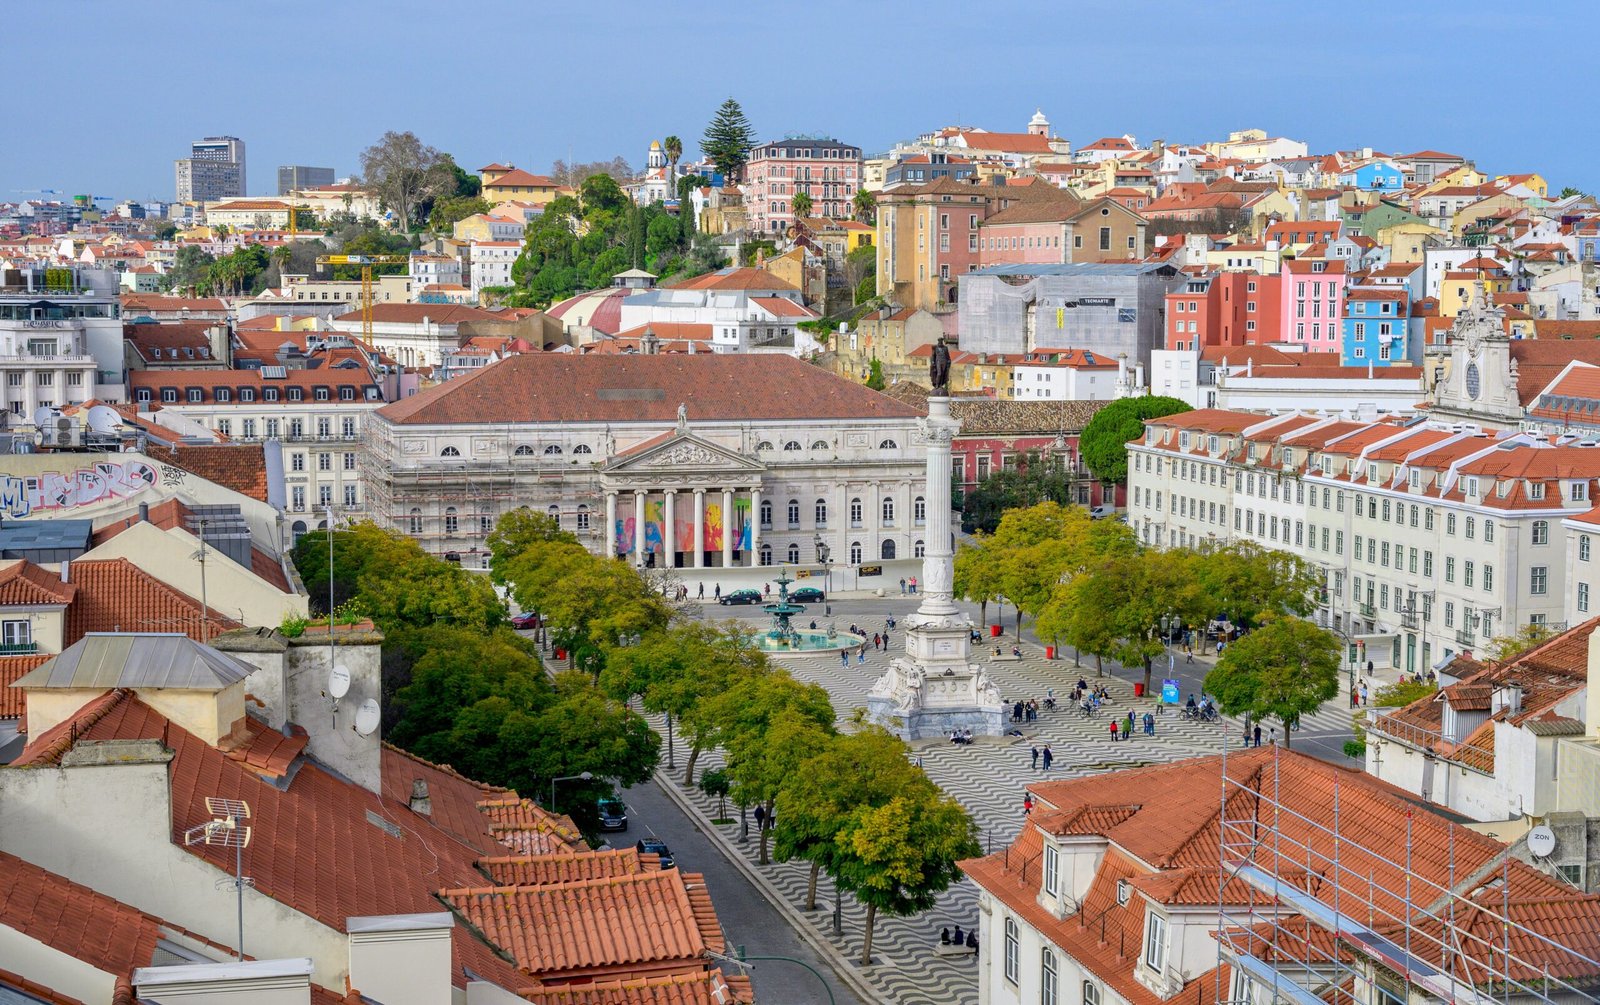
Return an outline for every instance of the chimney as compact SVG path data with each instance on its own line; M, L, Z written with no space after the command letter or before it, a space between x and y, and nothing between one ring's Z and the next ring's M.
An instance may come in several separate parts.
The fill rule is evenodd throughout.
M148 503L142 502L138 504L138 522L149 522L149 507Z
M414 779L408 806L413 812L425 816L431 816L431 799L428 785L425 779L419 777Z
M64 558L60 563L60 578L63 583L70 583L70 560Z
M1367 377L1370 381L1374 376L1374 363L1369 358L1367 367L1368 371Z
M310 997L311 978L314 968L312 959L308 957L138 968L133 971L133 983L138 1001L200 1000L224 1003L237 1002L241 1005L267 1001L307 1001Z
M1249 377L1253 376L1253 356L1247 357L1246 366L1246 371L1245 376Z
M349 938L349 985L359 990L365 1000L399 1003L410 1002L443 1002L451 999L453 916L447 912L347 918L345 927Z

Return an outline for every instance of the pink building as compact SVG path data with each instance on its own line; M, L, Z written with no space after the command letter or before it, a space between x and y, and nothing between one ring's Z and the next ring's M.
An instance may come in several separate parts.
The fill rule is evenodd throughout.
M782 234L795 220L791 202L796 194L804 191L813 202L809 216L845 219L853 215L852 200L860 185L862 173L861 149L832 139L796 138L773 141L753 148L745 168L744 201L751 230Z
M1281 283L1281 341L1302 346L1309 352L1340 352L1345 285L1347 278L1345 262L1338 260L1312 259L1291 259L1284 262Z

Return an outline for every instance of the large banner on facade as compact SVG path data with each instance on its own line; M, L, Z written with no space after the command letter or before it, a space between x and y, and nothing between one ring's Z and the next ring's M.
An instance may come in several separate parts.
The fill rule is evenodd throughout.
M734 550L744 552L749 552L751 545L750 502L748 498L734 500L734 517L733 526L735 530Z
M645 535L645 552L658 555L664 553L664 499L647 500L645 507L646 520Z

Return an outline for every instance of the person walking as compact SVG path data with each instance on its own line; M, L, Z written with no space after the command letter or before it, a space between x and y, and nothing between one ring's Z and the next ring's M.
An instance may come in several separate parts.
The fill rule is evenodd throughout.
M1048 743L1044 745L1042 752L1042 758L1043 770L1048 773L1051 768L1053 760L1053 753Z
M1036 746L1031 747L1031 770L1037 770L1040 756L1040 749Z
M858 665L864 664L865 660L866 645L864 640L858 651Z
M1146 712L1144 716L1144 722L1145 734L1148 736L1155 736L1155 718L1150 712Z
M720 600L721 594L720 583L716 583L714 590L714 599Z
M1258 722L1254 727L1253 732L1254 746L1258 748L1261 746L1262 736L1262 731Z
M1119 721L1115 719L1111 719L1109 726L1109 731L1111 742L1115 743L1118 739L1119 727Z
M703 600L705 596L704 584L702 580L698 587L698 595L697 599Z
M849 655L848 650L841 650L840 654L842 666L848 667L849 663Z
M903 576L899 581L899 587L901 595L906 595L907 581Z
M884 651L889 651L889 634L886 630L883 634L883 647Z
M1276 746L1277 732L1277 728L1272 726L1270 733L1270 737L1269 741L1270 745Z
M754 815L756 826L758 831L765 830L764 826L766 818L766 812L764 806L758 804L754 810Z
M1023 811L1025 816L1030 815L1034 804L1030 793L1025 793L1023 804Z
M1127 713L1124 728L1124 732L1127 738L1131 739L1132 735L1134 734L1135 718L1133 711L1130 709Z

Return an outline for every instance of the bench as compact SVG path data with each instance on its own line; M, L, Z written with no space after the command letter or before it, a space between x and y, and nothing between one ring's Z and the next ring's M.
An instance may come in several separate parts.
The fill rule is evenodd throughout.
M935 941L934 948L936 955L943 957L954 957L974 954L975 949L964 944L951 943L947 944Z
M1021 656L1008 653L1003 653L998 655L991 654L989 658L991 662L1004 662L1019 661L1023 658Z

